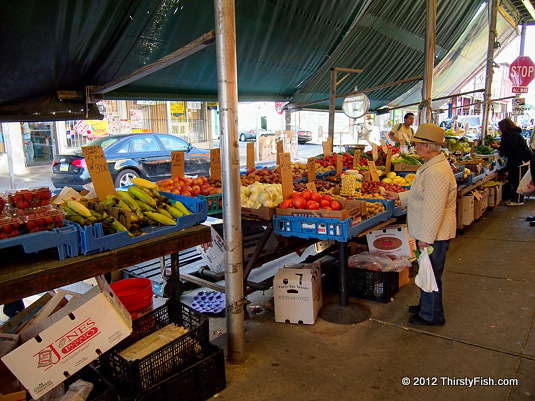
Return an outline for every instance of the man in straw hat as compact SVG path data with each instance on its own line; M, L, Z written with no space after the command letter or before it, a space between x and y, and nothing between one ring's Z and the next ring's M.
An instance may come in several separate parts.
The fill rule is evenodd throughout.
M425 292L421 289L419 305L409 306L409 312L415 314L409 319L410 323L418 325L443 325L445 321L442 298L442 275L445 263L446 253L450 245L450 240L456 236L456 200L457 190L456 181L446 157L439 151L444 143L444 130L434 124L424 123L419 126L412 140L417 153L425 162L418 170L415 178L409 191L399 193L387 192L387 199L395 199L399 198L403 206L407 208L407 222L409 234L416 239L418 248L427 252L428 245L432 245L433 250L430 257L438 288L438 292Z

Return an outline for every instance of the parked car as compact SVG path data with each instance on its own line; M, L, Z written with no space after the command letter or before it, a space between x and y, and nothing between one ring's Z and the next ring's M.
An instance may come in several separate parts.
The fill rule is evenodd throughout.
M312 133L311 131L303 130L296 130L298 142L300 144L304 144L311 141L312 139Z
M255 141L257 132L259 136L264 136L262 137L270 136L274 136L274 132L270 131L260 128L260 129L239 130L239 141L243 141L242 142L246 141L251 140Z
M100 145L103 149L112 178L116 187L130 185L130 178L139 177L154 181L171 177L171 151L185 151L184 174L193 176L200 175L209 176L210 163L209 150L195 148L192 144L173 135L156 133L135 133L109 136L99 138L87 143L86 146ZM53 185L57 188L68 186L76 190L82 190L84 185L92 181L80 147L71 154L56 155L53 160L51 179Z

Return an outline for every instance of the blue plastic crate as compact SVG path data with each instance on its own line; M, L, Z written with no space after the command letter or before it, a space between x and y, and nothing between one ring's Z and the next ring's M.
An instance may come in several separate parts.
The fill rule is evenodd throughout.
M358 199L373 202L381 202L385 204L386 211L363 221L353 224L353 219L349 218L344 220L324 217L288 216L282 216L275 215L273 219L274 232L279 235L289 237L293 236L306 239L313 238L321 240L329 240L346 241L384 221L388 220L392 215L394 201L389 201L378 199Z
M395 206L392 212L392 216L395 217L399 217L407 214L407 210L405 207L405 209L400 206Z
M205 200L179 195L167 193L160 193L164 196L173 200L178 200L184 204L192 213L190 215L179 217L175 226L155 226L143 227L142 231L146 234L131 238L127 232L119 232L112 234L104 235L102 224L98 223L90 226L81 227L78 225L80 232L80 244L81 252L85 255L116 249L120 247L132 244L158 236L167 234L197 225L205 221L207 217L207 204Z
M486 175L486 173L483 173L478 175L474 177L473 178L472 183L475 183L483 179Z
M4 239L0 241L0 249L21 245L26 253L33 253L52 248L57 248L59 260L63 260L67 257L75 257L79 255L80 249L80 242L79 231L75 226L66 221L64 226L47 231L41 231Z
M464 173L465 167L462 167L460 172L454 174L455 179L458 181L463 179L464 177Z

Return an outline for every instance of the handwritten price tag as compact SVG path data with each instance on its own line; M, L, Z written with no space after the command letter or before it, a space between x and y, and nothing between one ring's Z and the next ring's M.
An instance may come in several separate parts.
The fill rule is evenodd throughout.
M283 199L289 199L293 191L293 185L291 167L291 157L289 153L280 153L279 158L281 170L281 180L283 196Z
M314 183L316 179L316 171L315 173L316 166L316 162L315 157L309 157L307 160L308 180L309 183Z
M368 161L369 171L370 172L372 181L380 181L379 178L379 173L378 173L376 165L374 161Z
M210 174L211 178L215 179L216 180L221 180L221 166L220 151L219 147L214 149L210 149L210 159L211 169Z
M358 170L360 165L360 150L356 150L354 153L353 164L353 168L356 170Z
M114 184L101 146L85 146L81 148L84 156L89 173L99 200L106 200L106 195L111 194L116 195L115 185Z
M171 154L171 171L172 177L176 177L178 176L183 177L184 175L184 152L182 151L172 151Z
M255 144L253 143L247 143L247 167L248 169L256 167L255 166Z

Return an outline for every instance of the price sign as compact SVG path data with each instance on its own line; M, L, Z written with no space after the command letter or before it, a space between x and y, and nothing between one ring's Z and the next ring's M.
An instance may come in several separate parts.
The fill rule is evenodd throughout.
M324 157L331 156L332 154L332 138L330 137L326 139L328 140L322 142L323 150Z
M109 193L110 194L116 195L115 185L114 185L101 145L95 146L85 146L81 148L86 162L89 173L99 200L104 201Z
M381 139L380 142L383 152L386 154L388 149L386 142L384 139Z
M371 176L372 181L380 181L379 178L379 176L376 165L374 161L369 161L368 163L369 169Z
M277 139L276 142L277 161L277 164L281 165L280 164L280 154L284 152L283 143L283 139Z
M285 152L279 154L280 161L282 190L283 194L283 199L289 199L293 191L293 186L291 166L291 157L289 153L283 153Z
M388 149L386 153L387 155L385 169L385 174L388 174L391 170L391 166L392 150L390 149Z
M373 161L376 161L378 158L378 148L376 144L374 143L372 143L372 155Z
M317 192L317 189L314 182L308 182L306 185L307 189L308 189L312 192Z
M341 175L343 172L343 157L342 155L338 153L337 155L336 166L336 175Z
M215 179L216 180L221 180L221 166L220 151L219 147L214 149L210 149L210 158L211 170L210 174L211 178Z
M359 170L360 164L360 150L356 150L354 153L353 164L353 169L358 170Z
M316 179L316 175L315 171L316 167L316 162L315 157L309 157L307 160L308 180L309 183L314 183Z
M410 141L408 137L405 132L401 132L401 134L400 145L404 145L406 142L410 142Z
M248 169L256 167L255 166L255 147L254 143L250 143L252 142L248 143L247 144L247 167Z
M171 154L171 173L172 177L183 177L184 175L184 163L185 165L184 156L184 151L172 151Z

